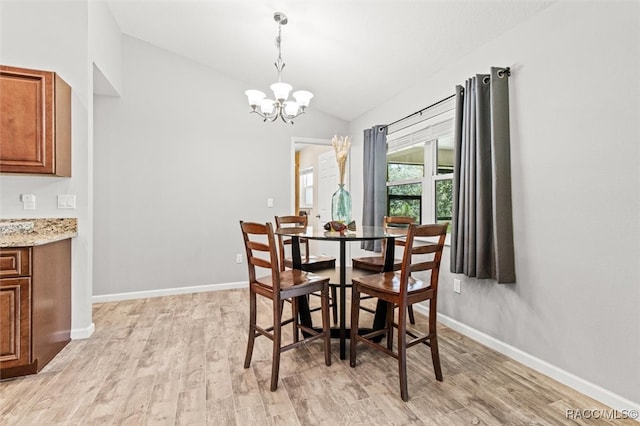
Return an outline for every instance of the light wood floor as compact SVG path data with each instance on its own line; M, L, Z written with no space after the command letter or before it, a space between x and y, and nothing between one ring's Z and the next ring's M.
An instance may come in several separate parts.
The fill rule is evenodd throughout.
M357 368L350 368L347 360L339 361L337 341L332 343L333 363L329 368L324 365L320 342L315 342L283 354L278 391L269 392L271 342L263 337L257 337L251 369L243 369L248 319L248 292L244 290L223 291L99 304L94 306L95 333L90 339L73 341L39 374L0 382L0 425L91 425L95 424L164 425L272 425L339 425L450 425L477 424L502 425L615 424L591 420L573 421L566 418L566 409L605 408L600 404L445 327L439 328L441 360L445 382L435 382L428 347L410 348L408 360L410 402L400 400L396 360L360 345ZM269 320L270 305L260 305L260 319ZM417 313L418 328L425 327L425 318Z

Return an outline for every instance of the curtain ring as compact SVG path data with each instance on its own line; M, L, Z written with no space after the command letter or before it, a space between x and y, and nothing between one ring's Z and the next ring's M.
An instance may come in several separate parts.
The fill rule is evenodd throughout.
M500 78L504 78L506 74L507 78L508 77L511 75L510 68L508 67L504 68L497 71L497 76Z
M489 84L490 82L490 76L485 76L482 81L483 81L484 84Z

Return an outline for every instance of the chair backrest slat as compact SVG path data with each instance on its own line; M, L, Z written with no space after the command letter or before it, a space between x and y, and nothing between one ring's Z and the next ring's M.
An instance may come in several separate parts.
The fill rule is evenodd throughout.
M251 257L249 260L250 263L255 266L265 268L269 268L269 270L272 266L272 263L264 259L256 257Z
M267 244L260 242L252 241L248 241L247 244L250 249L258 251L267 252L271 249L270 248Z
M412 263L410 267L411 268L411 272L415 272L424 271L435 269L438 265L438 263L434 261L424 261L426 262Z
M437 252L437 251L443 249L438 244L434 243L428 243L424 244L421 242L416 243L414 239L413 255L414 254L415 255L433 253Z
M384 225L390 227L402 227L406 228L410 225L414 223L414 218L406 216L385 216L383 220Z

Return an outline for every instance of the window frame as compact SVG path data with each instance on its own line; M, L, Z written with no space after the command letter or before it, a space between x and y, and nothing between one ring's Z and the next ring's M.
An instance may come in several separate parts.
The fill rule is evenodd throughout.
M314 170L313 166L309 166L299 171L298 175L299 185L299 198L300 208L308 209L313 207L314 199L313 201L314 181ZM311 190L311 202L309 205L306 194L309 189ZM303 181L306 181L309 180L311 184L303 185ZM307 175L311 175L311 179L306 179Z
M389 188L395 186L399 186L411 184L421 184L421 188L424 188L424 177L420 178L416 178L394 181L391 182L387 181L386 188L386 209L387 215L390 215L389 210L390 212L391 203L392 199L405 199L409 200L420 199L420 207L419 212L421 219L423 214L423 209L422 207L424 203L423 196L424 198L424 191L422 190L420 195L399 195L389 196Z
M387 137L387 147L386 162L388 168L389 160L389 154L407 147L418 146L422 142L424 153L424 173L422 178L398 181L386 182L387 192L387 215L390 207L388 192L388 187L411 183L422 183L421 212L421 223L436 223L436 181L453 179L453 172L444 174L438 174L438 140L447 135L452 134L454 129L455 109L454 98L450 98L422 112L418 120L410 124L404 123L401 128L394 129L390 128ZM451 239L448 234L447 242Z

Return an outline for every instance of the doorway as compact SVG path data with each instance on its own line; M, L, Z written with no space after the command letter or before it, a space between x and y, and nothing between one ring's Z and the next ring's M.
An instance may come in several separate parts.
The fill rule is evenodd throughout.
M309 217L309 225L316 229L322 229L325 224L331 220L331 197L337 188L337 179L338 171L335 153L330 140L326 139L320 139L293 137L291 141L291 188L292 212L304 211ZM324 242L310 240L310 250L314 253L339 258L339 245L334 242ZM313 175L312 203L309 205L299 201L304 199L308 200L309 196L305 195L304 191L309 191L308 183L301 183L301 175L310 173ZM345 179L349 183L349 164L347 168Z

